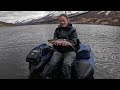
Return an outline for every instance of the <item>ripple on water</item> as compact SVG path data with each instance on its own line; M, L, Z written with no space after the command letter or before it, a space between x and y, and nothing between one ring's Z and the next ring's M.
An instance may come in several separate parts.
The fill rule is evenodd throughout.
M17 70L21 70L20 72L18 71L16 74L15 79L16 77L20 78L27 75L28 71L28 66L27 68L28 63L26 63L25 58L26 56L32 48L42 43L43 42L45 42L53 37L53 33L55 29L57 26L57 24L53 24L51 25L35 25L15 27L9 28L5 28L0 30L0 63L12 64L13 65L18 68ZM96 75L99 77L99 75L103 75L102 78L107 78L108 75L112 75L114 79L115 78L120 78L120 27L104 26L100 25L84 25L76 24L76 29L78 33L78 36L81 42L87 44L89 44L93 52L95 57L95 61L97 69L96 70L100 73ZM13 69L15 70L17 69ZM11 75L13 75L12 73ZM107 74L104 74L105 73Z

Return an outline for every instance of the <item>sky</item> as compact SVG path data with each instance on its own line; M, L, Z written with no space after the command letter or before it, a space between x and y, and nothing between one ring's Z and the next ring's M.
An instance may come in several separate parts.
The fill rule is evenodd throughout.
M0 11L0 21L8 22L9 23L13 23L17 21L22 21L23 20L35 18L39 18L43 17L48 14L56 11ZM71 11L74 12L78 12L76 11ZM60 12L63 13L63 11ZM57 10L56 12L58 12Z
M35 18L42 17L48 14L50 12L48 11L0 11L0 21L9 22L10 23L14 22L18 20L21 21L25 19Z

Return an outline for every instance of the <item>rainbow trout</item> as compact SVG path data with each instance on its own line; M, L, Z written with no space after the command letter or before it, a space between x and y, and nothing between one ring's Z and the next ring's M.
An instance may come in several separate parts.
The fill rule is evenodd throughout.
M66 39L50 39L52 40L48 40L48 42L54 44L56 42L60 45L64 44L63 43L67 46L72 46L70 47L74 48L73 45L75 44L73 44Z

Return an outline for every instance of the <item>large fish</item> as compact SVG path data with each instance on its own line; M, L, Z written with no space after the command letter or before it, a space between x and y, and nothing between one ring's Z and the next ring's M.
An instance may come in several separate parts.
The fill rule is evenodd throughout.
M56 42L60 45L62 45L64 42L64 45L69 46L71 46L73 49L73 45L75 44L73 44L66 39L50 39L52 40L48 40L48 42L54 44Z

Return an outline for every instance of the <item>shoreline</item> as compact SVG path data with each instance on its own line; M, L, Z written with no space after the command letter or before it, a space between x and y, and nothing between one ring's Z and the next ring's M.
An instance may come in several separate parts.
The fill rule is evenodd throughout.
M32 24L20 25L8 26L0 26L0 28L5 27L10 27L23 26L36 25L48 25L52 24L50 25L55 24L59 24L57 23L42 23L38 24ZM99 25L112 26L120 26L120 25L116 25L108 24L96 24L84 23L71 23L74 24L78 24L83 25L81 24L88 25Z

